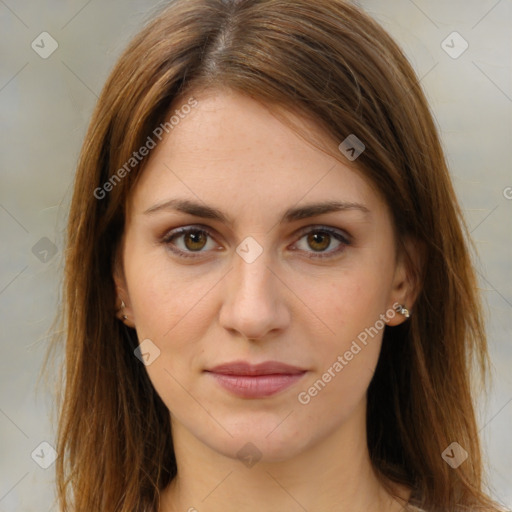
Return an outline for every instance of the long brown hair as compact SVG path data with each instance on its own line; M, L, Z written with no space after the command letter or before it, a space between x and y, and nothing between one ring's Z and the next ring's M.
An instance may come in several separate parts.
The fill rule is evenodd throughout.
M159 494L177 473L168 412L133 351L137 346L136 332L116 320L113 257L124 226L125 203L148 159L127 168L126 163L168 117L169 109L193 90L204 91L208 88L226 87L310 118L323 127L326 134L339 143L353 133L367 146L356 162L357 168L375 185L389 204L399 241L412 236L424 249L423 266L414 270L421 288L411 319L399 327L385 329L380 359L368 392L367 425L369 452L377 475L410 486L417 505L431 511L476 510L502 510L483 491L483 470L472 393L475 376L486 382L489 366L481 305L469 252L467 230L453 189L437 130L419 81L400 48L380 26L361 10L341 0L174 0L142 29L119 59L100 95L80 156L68 224L62 324L66 343L59 412L56 477L61 512L158 510ZM459 443L470 457L454 470L440 455L453 442Z

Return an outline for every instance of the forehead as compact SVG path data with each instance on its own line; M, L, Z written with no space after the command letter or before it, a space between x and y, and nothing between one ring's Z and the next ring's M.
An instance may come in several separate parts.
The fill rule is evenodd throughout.
M194 94L198 104L187 114L180 116L179 122L153 151L133 194L132 207L137 211L144 210L171 197L185 197L199 201L214 202L223 210L243 208L261 216L261 209L268 211L282 210L283 203L292 204L302 201L336 200L348 202L371 203L375 209L385 207L377 193L359 171L341 156L337 159L307 141L275 115L272 108L236 92L219 91L205 95ZM308 137L331 145L336 151L337 145L311 121L290 114ZM180 104L176 102L173 112L180 109Z

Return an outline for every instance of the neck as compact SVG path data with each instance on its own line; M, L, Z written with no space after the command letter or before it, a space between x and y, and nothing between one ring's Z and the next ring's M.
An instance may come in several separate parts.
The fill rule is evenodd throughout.
M347 423L327 437L309 446L297 455L287 460L269 461L264 457L250 468L240 461L223 455L198 440L181 424L173 420L172 427L178 473L176 477L162 493L160 512L224 512L228 509L252 512L264 510L269 512L286 510L316 512L399 512L411 493L406 487L394 485L395 496L389 495L375 475L369 456L366 439L365 408L358 414L353 414Z

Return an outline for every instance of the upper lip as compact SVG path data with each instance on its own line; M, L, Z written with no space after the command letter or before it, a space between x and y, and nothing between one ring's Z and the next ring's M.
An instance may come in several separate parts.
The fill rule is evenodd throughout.
M305 369L283 363L276 361L268 361L257 364L253 364L243 361L235 361L233 362L221 364L207 370L208 372L230 375L236 375L253 376L279 374L296 374L305 373Z

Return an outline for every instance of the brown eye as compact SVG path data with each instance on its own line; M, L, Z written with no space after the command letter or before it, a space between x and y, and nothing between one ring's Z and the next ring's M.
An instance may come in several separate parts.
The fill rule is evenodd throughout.
M201 231L190 231L183 235L184 239L184 243L187 249L194 251L201 250L206 245L207 239L207 234Z
M331 234L324 232L318 231L309 233L307 237L307 241L309 245L313 250L318 251L323 251L329 247L331 239Z
M325 227L318 227L304 232L303 233L296 245L301 251L306 252L309 258L328 258L333 257L344 251L346 247L351 244L351 236L337 229L333 229Z
M351 244L351 237L344 232L336 229L326 228L319 228L313 229L309 228L299 239L297 243L299 250L308 253L308 258L327 258L335 256L344 251L345 248ZM161 240L171 251L181 257L187 258L200 257L202 253L206 253L213 249L218 249L211 234L207 230L194 227L179 228L166 234ZM300 245L305 245L305 247L300 247Z
M183 257L195 257L207 252L210 249L214 249L216 246L210 233L206 230L192 227L187 227L185 228L180 228L170 232L162 238L162 242L173 252Z

